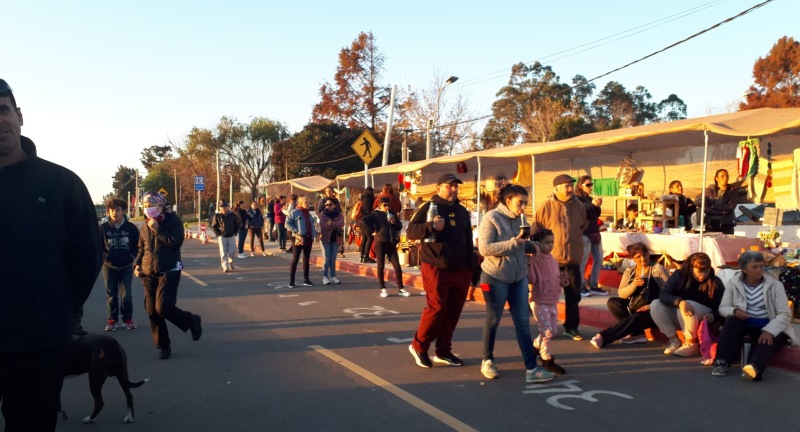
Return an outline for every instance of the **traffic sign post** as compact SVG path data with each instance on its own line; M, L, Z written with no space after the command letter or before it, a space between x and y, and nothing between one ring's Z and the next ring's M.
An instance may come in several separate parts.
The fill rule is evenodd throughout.
M205 190L204 176L198 174L195 178L195 190L197 191L198 197L197 201L198 205L198 221L197 219L198 225L198 233L201 229L202 209L201 192ZM209 215L210 218L213 215Z
M381 146L367 128L353 143L351 146L357 155L361 158L364 163L365 169L365 189L368 185L368 166L377 156L382 150Z
M366 165L369 165L377 156L382 150L382 147L370 132L369 130L365 130L353 143L351 146L356 153Z

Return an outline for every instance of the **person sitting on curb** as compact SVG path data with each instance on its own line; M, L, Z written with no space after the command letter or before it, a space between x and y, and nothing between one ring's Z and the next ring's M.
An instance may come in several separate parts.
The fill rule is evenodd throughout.
M633 243L626 248L635 265L626 269L620 282L620 286L618 291L619 297L611 297L607 302L608 309L617 318L618 322L599 333L592 338L591 343L595 348L599 349L618 340L625 344L642 343L649 342L644 333L645 329L657 327L650 313L650 303L659 298L660 292L667 282L670 276L669 271L659 263L651 263L648 247L642 243Z
M710 322L722 319L718 311L725 289L723 283L714 273L709 256L699 251L689 256L678 271L673 273L661 291L659 298L651 303L650 311L653 320L663 334L671 338L663 354L687 357L700 355L700 348L697 334L701 319ZM684 335L684 342L682 346L677 336L677 328L682 328Z
M734 362L742 337L749 336L752 341L752 348L747 363L742 365L742 378L753 381L760 381L771 358L788 342L796 345L798 341L790 321L792 316L784 288L781 282L764 272L765 262L763 255L755 251L745 251L738 260L741 271L732 278L723 296L719 309L721 315L726 318L719 340L712 375L717 376L726 376L728 367Z

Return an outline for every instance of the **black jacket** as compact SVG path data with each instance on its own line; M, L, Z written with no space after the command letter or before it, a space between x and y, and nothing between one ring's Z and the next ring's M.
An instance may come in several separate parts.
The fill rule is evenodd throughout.
M184 240L184 232L183 223L179 217L173 213L165 213L163 221L159 225L157 231L153 231L145 224L140 232L139 251L136 258L135 265L141 266L142 273L149 276L156 276L177 268L181 257L180 249Z
M98 276L102 263L101 243L96 212L89 193L81 179L68 169L37 157L35 144L27 137L21 137L22 147L28 157L23 161L0 169L0 193L3 208L0 212L0 226L6 227L0 246L0 334L0 353L17 353L49 348L65 344L73 334L70 319L73 309L84 304Z
M420 248L420 260L433 265L440 269L452 271L473 268L473 240L470 215L466 209L456 201L451 203L435 194L431 201L424 203L413 216L407 228L407 235L410 240L421 240ZM431 202L436 202L438 209L438 214L445 219L444 229L440 232L434 231L433 222L427 222L427 214ZM436 242L427 242L421 241L431 234L435 234Z
M397 214L394 215L394 223L390 224L388 220L388 216L386 212L379 210L374 210L368 215L360 219L360 227L363 232L375 233L374 241L381 242L386 242L396 244L399 242L399 232L402 228L402 222Z
M119 269L132 266L138 251L138 245L140 234L138 228L126 219L118 229L109 221L102 224L100 228L101 236L103 247L103 264L113 269Z
M586 213L587 224L583 232L584 235L589 235L599 233L599 226L597 222L601 212L601 207L594 204L591 196L580 192L576 190L575 196L584 206Z
M360 201L361 201L361 212L363 217L369 214L373 211L374 195L371 194L367 195L362 194Z
M241 222L239 217L232 211L225 214L216 214L212 228L212 229L217 236L227 237L231 237L237 234L241 226Z

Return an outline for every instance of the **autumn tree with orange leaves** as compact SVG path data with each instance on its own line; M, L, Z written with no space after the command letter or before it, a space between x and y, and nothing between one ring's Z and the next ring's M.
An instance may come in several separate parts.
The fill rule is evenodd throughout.
M385 111L390 102L390 87L380 83L384 60L384 56L379 50L372 32L361 32L349 48L342 48L339 54L339 63L332 83L324 83L319 91L321 99L312 110L312 122L329 122L346 125L351 128L369 128L375 131L385 124L386 115Z
M750 86L745 102L740 103L739 109L744 110L768 107L779 108L800 107L800 42L796 41L791 37L784 36L775 43L766 57L760 58L755 62L753 69L754 84Z

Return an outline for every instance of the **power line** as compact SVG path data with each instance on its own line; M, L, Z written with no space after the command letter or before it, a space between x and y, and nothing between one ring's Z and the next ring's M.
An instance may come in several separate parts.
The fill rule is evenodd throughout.
M724 24L728 23L770 3L775 0L766 0L747 9L735 15L713 25L690 36L652 53L588 80L554 93L556 95L588 84L594 81L604 77L666 51L703 34L719 27ZM434 126L434 128L439 128L466 123L479 121L493 116L493 114L488 114L476 118L464 120L447 124Z
M654 28L712 7L728 0L717 0L707 3L638 26L585 43L541 57L539 59L526 62L526 64L532 64L538 61L543 61L549 58L573 51L581 48L588 47L586 48L554 59L549 62L555 61L612 43L635 35ZM499 78L508 73L509 67L505 69L483 75L473 78L464 80L458 84L459 87L464 86L470 86ZM604 41L608 42L600 43Z
M747 9L734 16L728 18L716 24L668 46L631 62L605 73L571 87L567 90L570 90L579 87L623 69L661 53L712 30L741 17L775 0L767 0Z

